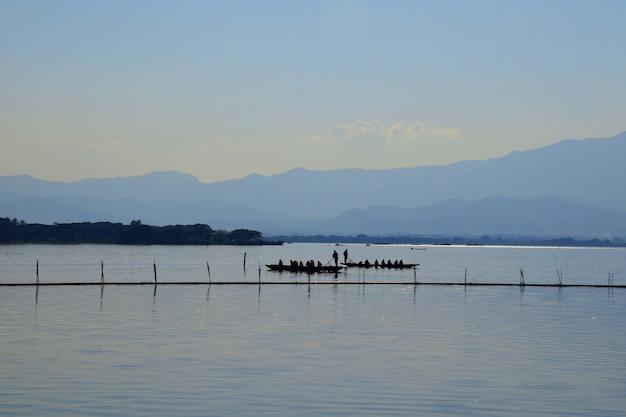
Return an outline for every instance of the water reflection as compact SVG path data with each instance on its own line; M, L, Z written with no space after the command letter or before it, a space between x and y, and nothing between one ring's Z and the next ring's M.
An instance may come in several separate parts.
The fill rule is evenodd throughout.
M626 386L616 378L608 378L613 387L604 386L598 376L612 374L599 358L586 357L577 345L591 349L601 347L602 356L624 353L616 341L602 332L625 330L618 321L602 319L602 304L592 291L566 290L574 296L559 309L543 300L554 295L553 289L521 288L519 294L506 288L446 287L413 286L412 296L407 287L318 285L312 293L302 286L268 286L261 291L246 291L247 286L207 286L206 294L193 286L169 286L160 289L159 302L153 294L150 327L143 312L147 293L142 286L111 286L106 294L116 302L103 304L103 291L100 287L100 314L96 322L89 312L96 294L87 287L50 287L39 304L45 310L39 331L48 340L38 353L57 358L46 369L82 385L82 395L71 394L77 387L56 382L51 410L59 412L70 406L89 415L79 397L100 398L93 395L100 389L106 397L139 399L139 393L125 387L138 383L173 400L177 396L190 399L190 403L158 401L162 411L151 410L158 416L177 411L191 416L208 406L221 414L245 413L261 406L261 398L274 405L273 414L288 415L304 412L322 397L328 399L320 409L328 413L374 415L384 409L387 415L429 414L437 408L469 415L480 412L471 399L480 399L483 411L495 410L502 404L508 404L507 415L523 415L510 394L513 390L528 412L542 414L568 413L575 409L553 403L549 387L565 379L568 390L610 414L611 406L583 393L586 385L575 383L575 373L582 372L602 389L609 389L600 399ZM49 379L28 378L30 366L21 364L22 376L14 379L12 391L28 392ZM104 372L108 360L116 371L104 376L113 385L104 387L89 372ZM510 302L519 297L520 305L532 304L525 317L510 310ZM146 415L148 410L139 404L130 409L130 416ZM212 315L198 322L196 312L206 311L210 303ZM44 407L36 400L28 407L35 413ZM113 412L125 403L109 399ZM594 326L589 326L589 306L593 306ZM73 299L61 309L55 309L59 301ZM143 359L146 347L151 346L149 359ZM611 365L623 370L623 359ZM307 310L301 310L299 300L306 300ZM247 387L249 395L241 396L241 387ZM586 365L591 359L598 368ZM601 341L588 340L591 334ZM567 362L568 368L554 365ZM568 362L575 355L579 362Z
M215 281L242 281L241 248L211 248L211 267L206 267L206 248L136 248L144 256L139 267L107 263L107 284L111 281L141 282L145 285L101 285L97 265L103 247L70 265L44 269L45 281L93 278L93 286L35 286L34 313L31 287L0 287L0 349L2 356L0 379L0 415L127 415L131 417L178 415L366 415L622 415L626 405L626 354L625 289L567 288L513 287L462 285L415 285L416 275L356 271L336 276L312 276L269 275L261 281L301 281L304 285L256 285L256 273L252 267L243 276L252 285L219 285ZM438 248L421 253L429 259L419 279L449 282L451 276L463 279L463 263L475 276L496 281L504 276L517 280L519 262L514 252L471 248L476 257L450 258L450 250ZM160 280L203 281L202 285L167 285L152 283L152 257L159 259ZM530 264L544 263L554 279L553 262L525 258L526 281L541 281L540 274ZM567 281L590 281L589 276L572 267L581 251L569 253ZM507 253L505 267L484 267L490 255ZM299 256L297 246L257 250L292 252L294 258ZM33 261L28 261L23 281L33 282ZM366 282L402 280L406 285L371 285ZM369 250L392 251L388 248L351 248L351 254ZM601 283L607 282L606 265L600 262ZM623 272L623 256L609 267ZM454 254L469 252L456 247Z

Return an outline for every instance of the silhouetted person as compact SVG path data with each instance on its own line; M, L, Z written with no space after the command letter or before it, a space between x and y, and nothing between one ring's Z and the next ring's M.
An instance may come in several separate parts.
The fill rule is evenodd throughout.
M348 255L348 251L346 248L343 253L344 261L344 263L347 263Z
M338 266L338 254L336 250L334 250L333 253L333 257L335 264L335 266Z

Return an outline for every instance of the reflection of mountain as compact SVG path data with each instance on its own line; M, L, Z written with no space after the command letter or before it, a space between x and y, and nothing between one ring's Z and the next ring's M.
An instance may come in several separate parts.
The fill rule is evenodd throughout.
M483 161L467 161L450 165L382 170L347 169L319 172L298 168L285 173L266 177L254 174L242 179L205 184L189 175L173 172L152 173L135 177L104 179L88 179L67 184L37 180L27 176L0 177L0 217L13 217L30 222L118 221L127 223L136 218L154 225L206 223L215 228L249 228L262 231L266 235L278 233L329 234L333 233L406 234L434 233L599 236L626 236L626 190L622 182L626 175L626 131L618 136L602 139L567 140L551 146L529 151L512 153L504 157Z

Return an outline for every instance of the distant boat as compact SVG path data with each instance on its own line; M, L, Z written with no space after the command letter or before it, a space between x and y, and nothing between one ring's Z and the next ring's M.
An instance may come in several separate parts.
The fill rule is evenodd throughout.
M322 266L317 265L311 266L303 265L277 264L266 264L266 267L273 271L283 272L310 273L336 273L343 269L343 266L321 265Z

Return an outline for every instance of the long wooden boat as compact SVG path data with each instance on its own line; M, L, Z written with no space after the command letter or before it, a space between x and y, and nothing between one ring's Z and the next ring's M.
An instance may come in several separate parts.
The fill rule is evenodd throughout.
M320 266L310 266L302 265L304 266L296 265L298 266L287 264L266 264L266 267L273 271L283 272L312 273L336 273L343 269L343 266L324 265Z
M392 262L378 263L371 263L359 261L360 262L346 262L341 264L347 267L370 268L398 269L405 269L414 268L420 265L419 263L406 263L400 262L396 263L396 262L390 263Z

